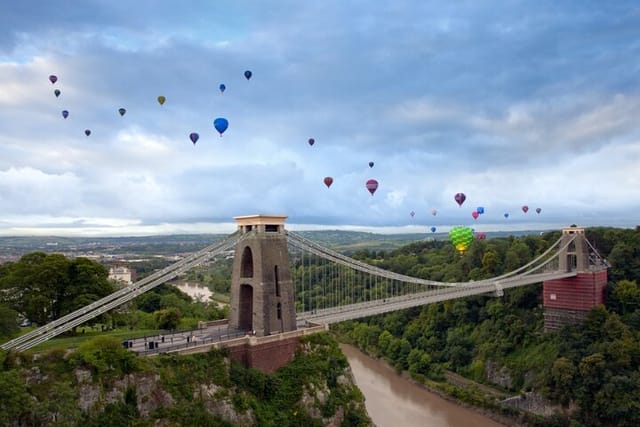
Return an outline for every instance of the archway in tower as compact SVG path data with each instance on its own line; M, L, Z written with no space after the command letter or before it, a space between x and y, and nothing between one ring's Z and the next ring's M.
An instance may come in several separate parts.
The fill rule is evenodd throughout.
M239 300L238 311L239 309L238 326L240 329L245 331L249 331L253 330L253 286L246 284L240 285Z

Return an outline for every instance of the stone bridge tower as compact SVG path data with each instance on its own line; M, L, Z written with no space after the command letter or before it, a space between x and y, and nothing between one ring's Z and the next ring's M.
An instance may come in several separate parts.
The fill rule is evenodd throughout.
M597 305L604 303L605 289L607 282L607 267L596 254L592 252L586 239L584 228L576 227L562 228L562 239L560 245L561 250L559 254L559 272L576 272L576 276L562 279L548 280L543 283L543 298L545 330L551 330L558 329L567 324L582 322L590 310Z
M241 237L235 249L232 275L230 305L230 327L241 330L254 331L257 337L296 330L296 317L294 299L294 290L291 278L286 234L284 224L287 217L282 215L252 215L234 217Z

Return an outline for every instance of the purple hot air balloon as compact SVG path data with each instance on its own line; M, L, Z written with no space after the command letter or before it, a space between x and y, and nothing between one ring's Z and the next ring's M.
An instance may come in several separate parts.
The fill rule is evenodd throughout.
M536 213L539 214L540 214L541 210L542 209L538 207L538 208L535 209Z
M463 193L457 193L456 195L455 193L454 199L458 204L461 207L464 202L466 199L466 195Z
M55 84L56 83L58 79L56 75L51 75L50 74L49 79L52 84Z
M371 193L372 197L376 191L378 187L378 181L374 179L369 179L366 183L366 186L367 190Z
M67 110L63 110L62 113L63 118L65 119L69 116L69 112Z
M195 145L199 138L199 134L194 132L192 133L190 133L189 137L193 144Z
M315 139L313 138L309 138L308 140L308 144L311 146L313 146L315 142Z

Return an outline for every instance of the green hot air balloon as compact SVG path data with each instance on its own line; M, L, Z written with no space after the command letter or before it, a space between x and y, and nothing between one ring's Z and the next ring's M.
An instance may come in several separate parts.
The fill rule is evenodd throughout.
M449 233L450 241L459 252L462 253L468 248L473 239L473 231L471 228L463 226L456 226L451 229Z

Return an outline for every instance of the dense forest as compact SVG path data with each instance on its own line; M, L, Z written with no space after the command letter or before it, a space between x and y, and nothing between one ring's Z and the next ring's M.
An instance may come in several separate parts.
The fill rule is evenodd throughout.
M544 332L540 284L507 290L502 298L483 296L446 302L340 324L334 329L368 353L386 359L398 369L406 371L421 381L443 381L446 371L453 371L475 381L499 386L512 394L534 391L562 407L563 413L539 422L546 424L599 426L603 425L640 426L640 287L640 229L593 228L587 230L587 238L610 263L606 305L593 308L585 323L566 327L556 332ZM445 281L461 281L493 277L521 266L541 252L559 237L559 233L547 233L541 236L534 235L474 241L468 251L460 257L450 245L442 242L418 242L388 253L361 250L354 257L403 274ZM488 402L476 402L493 408Z

